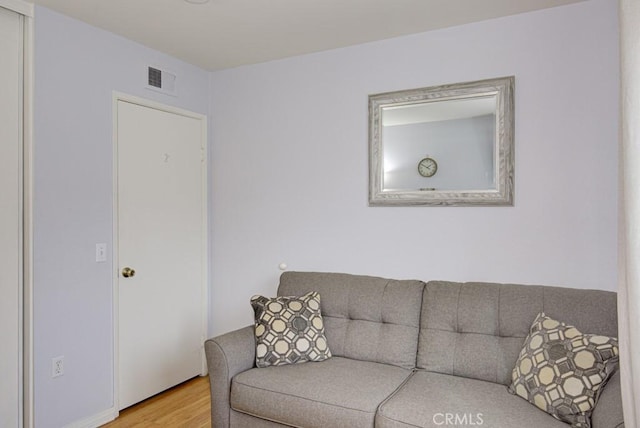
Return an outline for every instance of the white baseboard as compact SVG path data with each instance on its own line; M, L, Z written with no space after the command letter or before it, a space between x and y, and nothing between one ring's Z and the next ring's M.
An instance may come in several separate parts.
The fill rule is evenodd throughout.
M119 413L114 406L111 408L97 414L76 422L69 424L63 428L96 428L109 422L114 420L118 417Z

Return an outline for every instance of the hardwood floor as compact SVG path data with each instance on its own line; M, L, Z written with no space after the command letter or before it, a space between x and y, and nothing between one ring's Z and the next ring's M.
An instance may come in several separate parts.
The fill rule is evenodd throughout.
M106 428L143 427L155 428L160 427L207 428L211 427L210 412L210 393L208 377L197 377L153 397L120 412L120 416L116 420L102 426Z

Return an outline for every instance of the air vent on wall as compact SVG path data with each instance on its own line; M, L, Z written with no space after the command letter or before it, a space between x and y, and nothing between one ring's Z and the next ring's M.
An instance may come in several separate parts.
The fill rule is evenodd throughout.
M157 91L169 95L176 96L176 75L170 72L154 67L149 66L147 69L147 89Z

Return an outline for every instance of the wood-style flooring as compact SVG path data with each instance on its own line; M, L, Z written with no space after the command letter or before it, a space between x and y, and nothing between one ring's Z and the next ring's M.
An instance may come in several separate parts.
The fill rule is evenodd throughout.
M117 419L103 426L105 428L144 427L154 428L163 427L198 428L211 427L210 410L210 393L208 377L197 377L121 411Z

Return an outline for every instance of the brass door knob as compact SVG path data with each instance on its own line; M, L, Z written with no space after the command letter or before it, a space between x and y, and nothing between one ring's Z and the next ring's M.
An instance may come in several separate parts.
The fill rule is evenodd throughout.
M126 267L122 269L122 276L126 278L133 277L135 274L135 270L129 267Z

